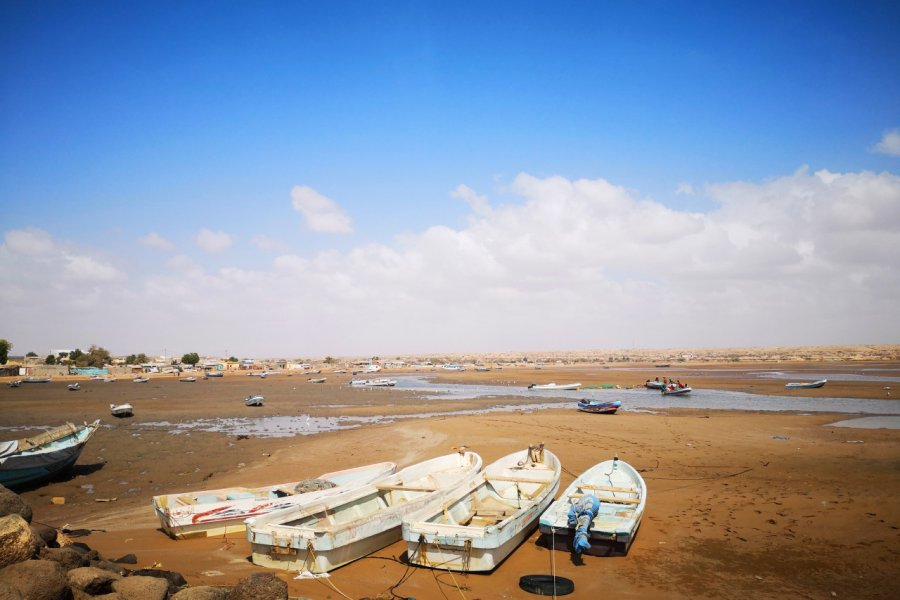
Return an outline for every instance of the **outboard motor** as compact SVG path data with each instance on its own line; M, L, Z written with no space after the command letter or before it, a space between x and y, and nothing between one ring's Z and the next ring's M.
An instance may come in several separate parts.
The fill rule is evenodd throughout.
M581 554L590 548L589 535L590 528L594 519L599 511L599 500L593 495L588 494L583 496L576 502L570 506L568 514L568 526L576 529L573 541L573 549L577 554Z

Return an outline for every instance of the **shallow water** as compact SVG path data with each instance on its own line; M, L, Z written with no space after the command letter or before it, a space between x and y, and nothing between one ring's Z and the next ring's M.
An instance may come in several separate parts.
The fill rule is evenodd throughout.
M804 398L781 396L768 396L708 389L695 390L688 396L663 396L658 392L645 389L592 389L573 391L530 390L525 387L511 386L434 383L424 376L396 377L397 383L395 389L418 392L421 398L439 403L444 400L479 399L492 400L496 398L513 397L524 399L526 403L487 403L483 408L452 411L423 412L404 415L380 415L365 417L314 417L309 415L250 418L202 419L178 423L154 422L139 424L141 428L166 428L176 435L194 432L212 432L259 437L284 437L350 429L376 423L383 424L406 420L439 416L473 415L504 412L530 412L554 408L574 408L577 401L583 398L623 401L620 411L655 412L673 408L697 408L721 410L776 411L811 413L836 413L886 415L900 415L900 400L867 400L840 398Z
M843 427L869 429L900 429L900 416L875 416L873 417L864 417L836 422L828 425L834 427Z

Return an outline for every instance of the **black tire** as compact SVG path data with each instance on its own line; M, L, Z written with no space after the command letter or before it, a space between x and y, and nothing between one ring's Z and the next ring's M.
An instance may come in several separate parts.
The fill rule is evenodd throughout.
M539 595L548 596L554 595L554 585L555 587L555 595L559 596L571 594L574 590L574 583L569 579L557 576L545 575L527 575L521 577L519 581L520 588L528 592Z

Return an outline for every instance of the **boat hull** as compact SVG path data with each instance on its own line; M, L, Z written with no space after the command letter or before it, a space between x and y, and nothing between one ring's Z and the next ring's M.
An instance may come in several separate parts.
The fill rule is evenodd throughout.
M407 558L410 563L437 569L468 572L481 572L492 571L518 547L536 528L538 518L550 504L559 487L561 467L558 458L547 450L543 450L541 462L519 467L519 463L524 462L529 451L525 450L507 456L492 464L461 493L451 497L437 506L430 506L403 522L402 534L407 546Z
M323 480L338 484L334 487L278 498L268 498L269 493L279 489L292 489L304 481L296 481L255 488L256 493L266 497L262 498L226 499L241 490L237 488L229 488L172 494L153 497L153 506L162 530L174 539L223 535L229 533L246 533L245 519L319 500L363 486L394 472L397 466L391 462L383 462L320 475L314 480Z
M616 460L600 462L581 474L539 518L539 528L551 547L572 551L572 543L575 537L575 528L569 525L568 512L573 502L587 494L593 494L599 501L599 509L588 531L589 548L583 554L605 556L614 553L627 553L639 529L646 503L646 485L640 475L630 464Z
M73 432L46 444L29 449L24 449L4 455L0 455L0 484L12 488L43 482L69 469L75 464L87 442L99 426L99 419L93 423L76 428L72 426Z
M593 402L579 402L577 407L579 411L596 414L613 414L621 407L621 401L616 401L614 402L605 402L601 403Z
M477 476L482 464L481 457L472 452L466 451L439 457L413 465L371 484L350 492L247 520L246 527L254 564L275 568L323 573L363 557L401 539L401 525L404 518L434 502L442 501L459 486L464 486Z
M668 389L663 389L661 393L665 396L672 396L685 395L689 394L692 390L689 386L684 388L677 388L672 390Z
M815 389L823 387L828 380L821 380L813 382L805 383L789 383L785 385L785 389Z

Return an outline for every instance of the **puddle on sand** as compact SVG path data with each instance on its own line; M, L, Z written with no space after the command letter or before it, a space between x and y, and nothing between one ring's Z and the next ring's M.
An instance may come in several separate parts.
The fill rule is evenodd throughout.
M900 429L900 416L871 416L841 421L827 425L833 427L857 428L866 429Z

